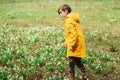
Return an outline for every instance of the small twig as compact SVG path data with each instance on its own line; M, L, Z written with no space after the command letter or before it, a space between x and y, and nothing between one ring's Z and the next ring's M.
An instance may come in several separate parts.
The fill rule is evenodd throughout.
M50 56L47 60L43 61L40 65L41 67L45 65L47 62L48 61L52 58L56 56L59 51L64 47L62 45L62 47L58 49L58 50L54 52L52 56Z

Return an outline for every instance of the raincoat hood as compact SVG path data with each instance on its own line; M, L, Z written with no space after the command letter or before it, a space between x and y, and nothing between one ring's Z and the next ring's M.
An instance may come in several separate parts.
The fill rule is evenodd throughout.
M79 14L77 13L71 13L67 15L67 18L71 18L72 19L76 22L79 23Z

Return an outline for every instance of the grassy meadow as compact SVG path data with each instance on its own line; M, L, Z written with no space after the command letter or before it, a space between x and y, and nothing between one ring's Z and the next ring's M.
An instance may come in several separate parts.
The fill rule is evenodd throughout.
M120 1L118 0L62 0L0 0L0 80L68 80L68 61L66 57L66 49L64 48L59 51L58 51L61 47L64 42L64 27L62 18L58 15L57 10L59 6L65 3L69 4L71 7L73 12L76 12L80 14L80 24L84 32L85 42L86 40L87 54L87 58L82 59L83 63L84 63L88 73L91 78L91 80L120 80ZM81 75L81 72L79 71L77 67L76 68L76 76L78 79ZM50 56L54 56L50 59L49 58Z

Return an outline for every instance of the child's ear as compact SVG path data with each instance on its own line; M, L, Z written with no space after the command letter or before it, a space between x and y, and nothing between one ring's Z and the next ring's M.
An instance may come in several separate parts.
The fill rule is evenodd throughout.
M68 14L68 10L66 8L64 12L67 14Z

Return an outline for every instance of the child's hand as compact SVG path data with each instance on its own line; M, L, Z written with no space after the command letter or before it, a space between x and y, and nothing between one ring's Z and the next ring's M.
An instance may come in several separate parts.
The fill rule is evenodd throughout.
M66 44L61 45L65 48L67 47Z
M72 47L69 48L71 49L69 50L74 51L74 48Z

